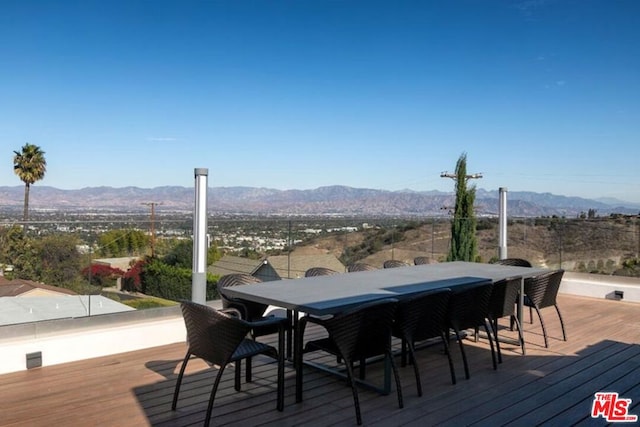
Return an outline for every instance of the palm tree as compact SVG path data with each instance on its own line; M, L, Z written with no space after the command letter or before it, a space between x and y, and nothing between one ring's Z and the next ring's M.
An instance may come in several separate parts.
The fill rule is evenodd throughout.
M43 152L39 146L27 143L22 147L21 152L14 151L15 155L13 160L15 173L25 184L24 207L23 218L24 222L28 220L28 215L29 197L30 185L43 178L46 172L46 161Z

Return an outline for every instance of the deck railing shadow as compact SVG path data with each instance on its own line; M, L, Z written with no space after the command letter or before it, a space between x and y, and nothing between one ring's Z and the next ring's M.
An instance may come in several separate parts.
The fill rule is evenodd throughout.
M155 360L145 363L145 367L150 370L168 379L173 378L177 378L176 372L180 365L183 359L173 359L171 360Z

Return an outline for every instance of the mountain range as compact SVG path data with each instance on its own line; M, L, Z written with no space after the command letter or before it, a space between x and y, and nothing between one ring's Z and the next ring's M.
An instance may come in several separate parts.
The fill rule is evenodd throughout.
M443 216L448 214L455 201L454 193L435 191L419 191L408 190L394 191L360 188L336 185L307 190L284 190L250 187L212 187L208 189L208 211L227 214L291 215L400 216ZM90 187L74 190L65 190L52 187L33 185L30 192L30 210L84 211L148 211L150 203L154 203L158 212L165 211L193 211L195 190L189 187L169 186L150 188L128 187ZM560 216L573 217L594 209L599 216L613 213L628 214L639 214L640 204L610 199L597 200L556 195L550 193L518 192L507 192L508 215L519 217ZM497 215L499 208L499 192L476 189L476 211L478 215ZM19 209L23 206L24 186L0 186L0 207L6 209Z

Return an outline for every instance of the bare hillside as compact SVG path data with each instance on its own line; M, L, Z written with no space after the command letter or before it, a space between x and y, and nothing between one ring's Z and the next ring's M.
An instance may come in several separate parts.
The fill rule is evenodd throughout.
M551 219L512 223L508 228L508 256L528 259L535 265L553 268L561 267L568 270L611 273L621 268L623 260L637 257L640 250L640 233L635 219L626 218L588 221L574 220L555 221ZM334 254L346 264L358 261L364 262L380 267L385 260L394 259L412 263L416 256L427 256L435 263L445 261L448 252L450 239L450 225L447 220L420 224L397 230L374 229L316 238L297 247L296 252L313 250ZM477 234L480 261L487 262L498 257L499 236L497 223L480 221Z

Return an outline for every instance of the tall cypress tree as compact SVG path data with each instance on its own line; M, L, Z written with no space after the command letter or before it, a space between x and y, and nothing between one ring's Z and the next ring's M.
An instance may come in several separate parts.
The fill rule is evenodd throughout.
M466 153L463 153L459 158L456 165L456 177L455 182L456 198L453 218L451 228L451 244L449 253L447 257L447 261L470 261L475 262L477 258L476 220L474 210L474 206L476 191L475 186L467 187L467 182L469 178L467 174L466 159Z

